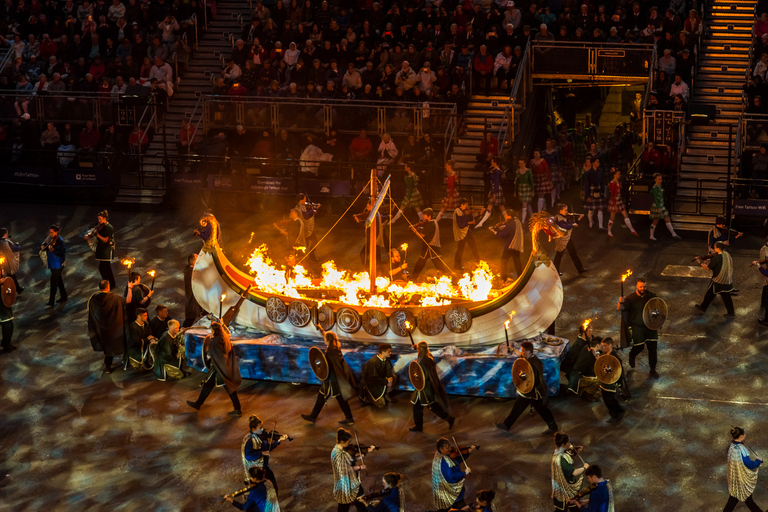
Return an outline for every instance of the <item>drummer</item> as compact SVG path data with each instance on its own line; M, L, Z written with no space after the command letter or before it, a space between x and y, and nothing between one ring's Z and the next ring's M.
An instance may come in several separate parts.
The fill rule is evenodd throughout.
M649 356L650 377L658 379L659 375L656 370L657 361L658 325L646 325L643 314L646 304L657 296L646 288L646 280L638 278L636 284L636 291L624 297L620 297L616 309L621 311L628 331L628 338L632 344L632 348L629 354L629 364L631 368L635 368L635 360L637 355L641 353L647 344Z
M630 395L628 383L619 354L613 350L614 348L612 338L608 337L601 340L601 350L602 354L595 364L596 371L600 386L603 401L609 411L610 417L605 423L615 424L621 421L626 414L626 410L621 406L616 397L618 391L620 390L625 400L630 400ZM606 367L610 369L610 373L605 372ZM607 358L609 362L605 362Z

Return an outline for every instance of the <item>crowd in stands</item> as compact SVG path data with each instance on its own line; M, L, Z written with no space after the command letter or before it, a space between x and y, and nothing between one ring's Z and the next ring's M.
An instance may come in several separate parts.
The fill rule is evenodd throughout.
M757 7L759 15L754 24L753 61L744 89L747 99L746 113L750 114L763 115L768 114L768 108L766 102L768 95L768 3L760 2ZM746 195L756 198L768 198L768 144L762 142L768 132L768 123L760 119L751 119L746 124L746 146L743 156L741 177L751 179L749 186L742 189L742 195Z

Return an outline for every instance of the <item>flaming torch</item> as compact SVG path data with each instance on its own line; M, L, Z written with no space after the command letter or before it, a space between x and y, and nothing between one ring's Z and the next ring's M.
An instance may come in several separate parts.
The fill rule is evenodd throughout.
M416 348L412 335L412 331L413 327L411 323L409 321L405 321L404 324L406 331L407 332L411 342L413 348Z
M126 258L121 261L121 263L127 267L128 275L128 279L130 283L131 266L135 263L135 259L133 258Z
M153 291L154 289L155 280L156 272L155 270L152 270L147 273L152 277L152 278L150 290Z
M619 350L629 347L629 341L627 338L627 333L624 313L622 310L621 314L620 325L620 337ZM629 268L621 277L621 297L620 302L624 296L624 282L628 277L632 275L632 271Z
M508 328L510 321L511 320L506 320L504 323L505 333L506 345L509 353L510 348L508 336Z
M4 278L3 277L4 269L5 257L0 257L0 279Z
M628 269L621 277L621 297L624 297L624 287L623 289L624 282L628 277L632 275L632 271Z
M222 313L223 303L226 297L226 295L225 293L221 295L220 300L219 321L220 320L221 322L222 317Z

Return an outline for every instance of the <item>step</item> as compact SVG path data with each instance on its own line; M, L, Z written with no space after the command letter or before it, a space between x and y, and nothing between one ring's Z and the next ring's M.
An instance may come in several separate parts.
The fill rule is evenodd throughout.
M712 200L718 200L727 199L727 192L723 190L704 190L701 195L703 201ZM677 194L678 196L689 197L697 197L698 195L696 188L687 189L689 188L680 188L680 185L678 185Z
M713 156L717 158L727 158L729 153L730 153L733 160L736 156L736 148L729 148L728 146L720 147L699 147L691 144L687 144L684 151L684 157L707 156Z

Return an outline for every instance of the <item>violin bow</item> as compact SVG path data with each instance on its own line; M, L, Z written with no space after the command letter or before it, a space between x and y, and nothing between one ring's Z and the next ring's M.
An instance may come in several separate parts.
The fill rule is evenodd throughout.
M465 465L465 469L469 469L469 468L457 443L454 436L452 436L452 439L462 460L463 464Z
M364 466L364 456L361 449L358 436L356 430L354 432L359 454L361 459L361 466ZM363 473L362 469L360 473Z
M576 446L572 444L571 447L572 445L573 450L576 455L580 460L583 463L581 464L586 464L583 458L581 457L579 452Z

